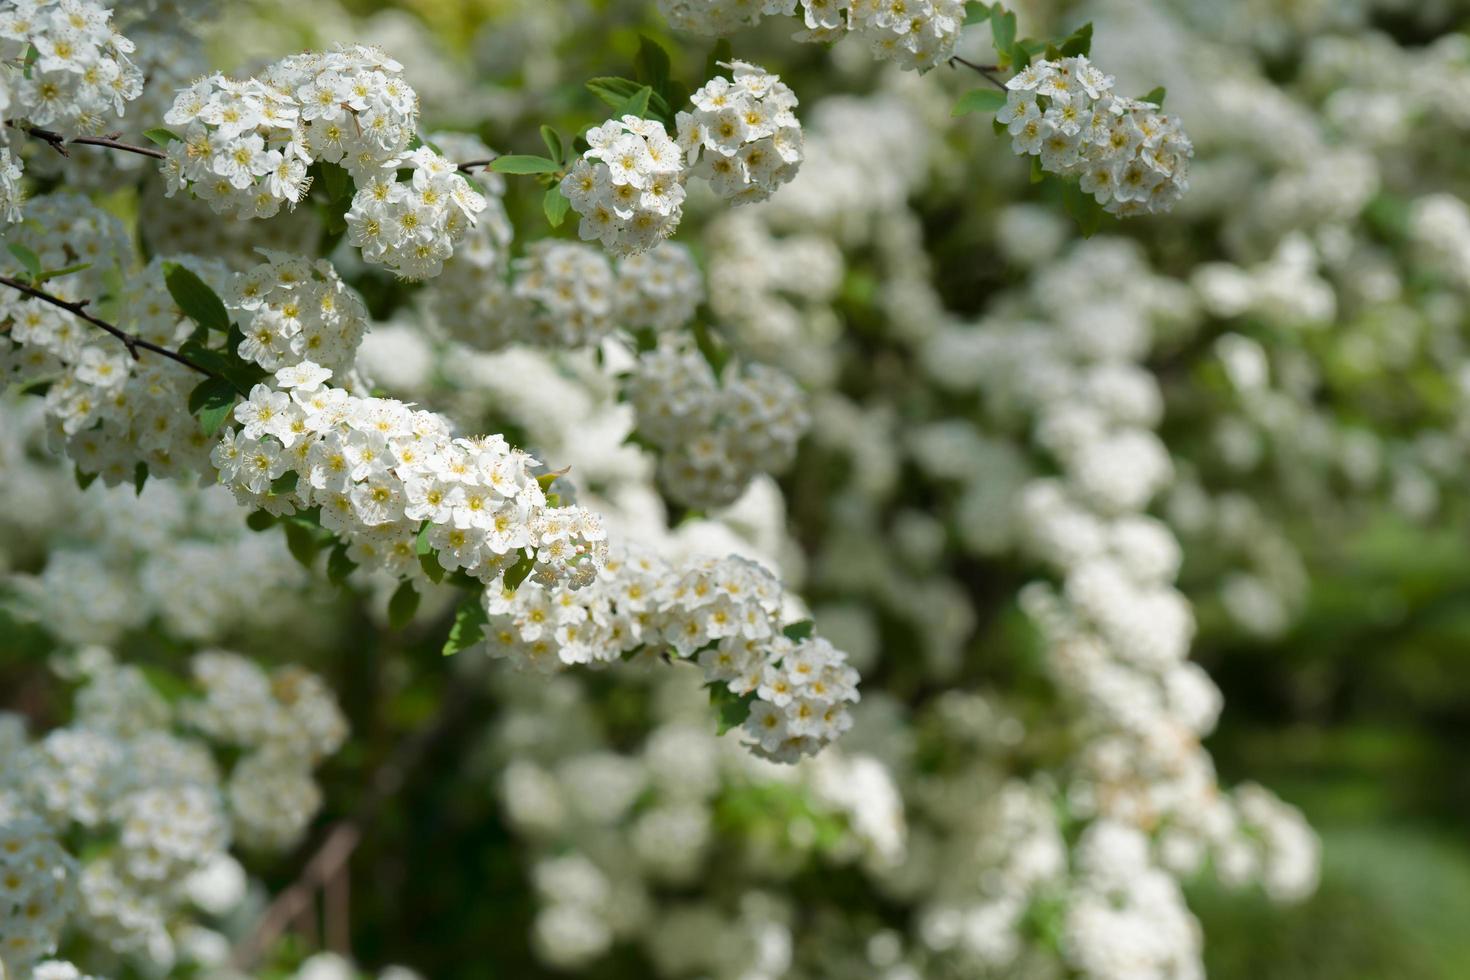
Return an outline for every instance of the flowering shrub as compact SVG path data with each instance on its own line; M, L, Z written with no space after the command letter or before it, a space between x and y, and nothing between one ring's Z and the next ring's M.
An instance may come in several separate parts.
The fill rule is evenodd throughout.
M1197 978L1239 939L1214 926L1212 896L1261 902L1263 923L1336 918L1332 846L1283 795L1322 807L1302 778L1245 735L1242 704L1319 725L1385 693L1319 663L1280 681L1321 635L1373 650L1419 628L1451 647L1434 582L1469 573L1431 522L1459 520L1467 384L1460 328L1470 281L1470 218L1449 144L1421 131L1462 129L1470 53L1438 4L1416 12L1101 0L1027 10L960 0L613 0L607 3L370 5L12 0L0 9L0 780L0 980L161 976L334 978L484 975L735 980L970 977ZM1356 567L1403 541L1418 562L1364 583Z

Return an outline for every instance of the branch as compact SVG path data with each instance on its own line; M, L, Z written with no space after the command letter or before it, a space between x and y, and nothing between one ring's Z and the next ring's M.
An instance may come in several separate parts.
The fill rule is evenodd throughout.
M951 67L959 65L974 70L1002 91L1008 91L1006 83L992 74L1000 69L995 66L986 66L975 63L959 56L953 56L948 60Z
M494 162L497 157L491 157L486 159L470 161L457 164L457 169L461 172L466 173L470 173L477 169L485 167Z
M71 302L21 281L5 276L0 276L0 284L16 290L29 297L43 301L66 311L110 334L124 344L134 360L138 360L142 349L170 359L196 372L211 378L216 377L215 373L185 355L153 343L134 333L128 332L87 312L85 308L90 301Z
M421 729L400 743L390 757L372 773L367 795L352 814L332 824L295 881L277 895L261 916L254 930L237 945L232 958L235 968L248 971L291 925L310 912L317 893L333 888L348 871L348 864L365 833L377 820L385 804L399 792L410 774L420 767L429 751L464 718L477 699L479 674L455 681L434 725ZM346 924L338 922L333 930L341 941Z
M120 132L98 137L77 137L68 139L56 132L14 122L9 120L6 125L26 133L47 143L57 152L63 156L69 156L66 144L89 145L131 153L156 159L166 159L166 154L159 149L127 143L119 140Z
M166 159L166 153L156 148L123 142L119 139L120 133L113 133L105 136L65 138L61 133L7 120L5 125L26 133L49 144L54 150L63 156L69 156L67 144L95 146L144 156L155 159ZM493 163L496 157L470 161L457 164L459 172L469 173Z

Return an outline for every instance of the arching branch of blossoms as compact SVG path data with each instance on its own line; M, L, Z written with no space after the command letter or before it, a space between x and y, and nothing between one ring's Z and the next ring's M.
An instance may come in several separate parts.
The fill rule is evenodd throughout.
M86 310L89 300L75 302L69 301L24 282L5 276L0 276L0 284L16 290L34 299L40 300L64 310L113 336L123 344L135 360L140 358L141 349L170 359L204 376L213 378L217 375L188 356L149 341L135 333L131 333L107 321L93 315Z
M66 144L88 145L125 152L157 159L165 159L165 153L152 147L126 143L117 138L121 134L115 134L97 137L76 137L68 139L59 133L37 127L17 124L12 121L6 124L45 142L63 156L69 156Z

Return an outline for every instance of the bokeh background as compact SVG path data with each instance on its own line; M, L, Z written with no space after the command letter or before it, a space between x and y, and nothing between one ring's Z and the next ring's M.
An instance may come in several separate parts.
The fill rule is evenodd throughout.
M1222 688L1226 707L1209 747L1225 785L1256 779L1302 809L1323 840L1321 885L1314 898L1289 909L1203 881L1190 887L1210 977L1428 980L1470 977L1470 551L1467 542L1465 319L1470 288L1470 231L1438 231L1417 202L1470 187L1463 148L1470 131L1470 8L1453 0L1103 0L1097 3L1018 3L1023 33L1054 37L1094 20L1094 58L1130 92L1161 86L1197 145L1194 192L1173 216L1105 226L1100 236L1133 241L1152 276L1176 284L1191 312L1149 358L1166 394L1165 440L1188 487L1209 501L1210 520L1193 521L1189 494L1168 494L1156 509L1183 530L1184 586L1200 623L1192 654ZM353 741L324 771L328 820L364 806L370 774L415 732L436 730L353 858L352 952L365 967L402 961L433 977L650 977L644 954L621 942L589 965L559 972L535 954L530 936L538 904L526 848L505 820L499 777L512 701L566 726L595 725L612 751L642 742L659 690L592 674L562 701L517 692L517 680L480 691L449 726L436 725L457 682L438 656L446 619L432 609L401 634L382 626L383 593L329 590L295 570L279 541L244 531L239 514L150 486L143 494L74 489L69 472L47 459L17 396L0 437L1 703L43 723L64 718L65 692L42 665L59 645L104 641L124 660L170 666L204 643L305 663L329 676L353 725ZM792 540L773 545L829 627L863 652L865 687L917 712L946 689L986 692L1043 731L1052 701L1015 596L1037 571L1004 550L966 548L964 522L1004 521L998 511L959 507L961 491L890 442L934 419L978 417L985 392L945 391L924 370L914 323L933 300L957 321L984 319L1077 237L1049 182L1036 185L982 115L950 120L949 105L976 81L961 70L898 78L857 51L790 44L784 21L736 36L735 52L782 74L809 110L833 95L877 93L906 107L911 127L884 134L830 126L828 135L881 146L853 199L895 197L911 217L920 275L932 288L915 307L875 237L834 231L843 266L831 295L785 299L810 352L793 369L821 392L818 429L781 483ZM700 79L710 43L671 34L651 5L630 0L313 0L303 3L238 0L207 31L207 58L228 70L337 40L376 41L404 62L429 128L470 129L495 149L535 153L542 122L571 132L601 118L582 81L625 71L644 32L669 46L682 77ZM464 419L538 442L535 408L517 413L443 372L399 366L415 395ZM794 899L840 893L879 921L904 916L855 875L798 848L779 888ZM888 579L838 575L852 485L878 482L862 510ZM415 290L371 269L348 272L380 320L414 330ZM730 838L784 833L780 800L724 801L718 830ZM1240 384L1218 342L1226 334L1254 341L1278 380L1256 392ZM511 188L506 202L517 229L543 234L539 195ZM275 886L293 880L300 860L284 859L264 873ZM963 50L987 60L987 28L976 29ZM697 212L680 237L709 252ZM406 341L380 360L431 355ZM310 947L295 939L277 953L283 965ZM880 754L890 727L865 737Z

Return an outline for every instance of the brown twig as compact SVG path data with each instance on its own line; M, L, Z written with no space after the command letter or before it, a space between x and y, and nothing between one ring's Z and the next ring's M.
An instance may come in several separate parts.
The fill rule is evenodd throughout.
M292 924L305 921L315 913L314 902L320 892L327 901L327 938L340 954L351 955L346 947L350 934L350 924L346 919L344 878L348 873L348 865L367 828L374 824L387 801L398 793L409 775L418 768L427 752L457 724L475 702L479 687L480 674L456 680L434 725L422 729L400 743L391 756L373 772L366 797L351 815L332 824L295 881L276 896L258 921L255 929L238 944L232 957L235 968L248 971Z
M77 137L69 139L56 132L10 121L5 124L15 128L47 143L57 152L63 156L69 156L67 144L96 146L131 153L156 159L164 159L167 155L160 149L123 142L119 139L120 132L97 137Z
M498 157L491 157L486 159L470 161L457 164L457 169L461 172L466 173L470 173L477 169L489 166Z
M960 65L974 70L1002 91L1008 91L1006 83L992 73L1001 70L996 66L987 66L978 64L956 55L949 58L950 67Z
M0 276L0 284L16 290L29 297L40 300L64 310L110 334L121 342L135 360L139 359L141 351L147 351L170 359L194 371L211 378L216 377L215 373L183 354L151 342L134 333L130 333L111 323L90 314L85 308L91 301L70 302L22 281L5 276Z
M7 120L6 125L26 133L49 144L54 150L63 156L69 156L67 144L95 146L144 156L156 159L166 159L166 153L156 148L124 142L119 139L121 133L111 133L103 136L66 138L60 133ZM457 163L457 170L468 174L492 164L496 157Z

